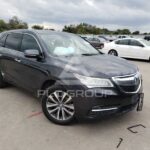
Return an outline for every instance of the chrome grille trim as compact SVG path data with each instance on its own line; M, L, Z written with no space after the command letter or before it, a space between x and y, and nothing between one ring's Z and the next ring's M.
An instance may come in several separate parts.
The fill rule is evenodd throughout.
M124 76L120 76L112 77L113 82L119 87L122 92L129 94L134 94L138 93L141 88L142 84L142 77L140 73L138 72L135 74L133 74ZM137 90L136 90L132 92L128 92L124 90L122 90L124 89L119 86L122 86L117 83L119 81L125 81L123 82L131 81L135 81L136 77L138 77L139 81L139 86L138 84Z
M100 112L107 111L118 110L118 107L113 107L111 108L102 108L96 109L92 109L92 112Z

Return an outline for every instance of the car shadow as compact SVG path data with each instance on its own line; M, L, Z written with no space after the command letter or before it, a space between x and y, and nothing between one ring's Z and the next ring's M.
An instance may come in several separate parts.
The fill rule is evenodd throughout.
M111 126L118 126L118 124L128 124L129 121L133 121L132 120L135 116L134 110L133 112L129 112L121 115L116 115L103 117L95 120L91 119L85 120L80 120L76 119L73 123L68 126L71 128L77 127L81 128L83 127L88 130L89 129L94 127L95 128L99 128L100 130L108 128L109 129L113 127ZM41 111L41 104L39 99L37 98L31 93L23 89L17 87L11 86L10 86L5 89L1 89L12 93L11 94L11 95L16 97L20 99L17 99L17 101L24 101L22 102L27 104L25 105L29 105L33 106L36 105L36 111ZM45 123L47 123L54 124L52 123L47 120L46 122L46 117L44 117ZM35 111L31 109L31 112Z
M150 61L146 60L138 59L127 58L123 58L130 61L132 61L136 62L134 61L139 62L145 62L149 63Z

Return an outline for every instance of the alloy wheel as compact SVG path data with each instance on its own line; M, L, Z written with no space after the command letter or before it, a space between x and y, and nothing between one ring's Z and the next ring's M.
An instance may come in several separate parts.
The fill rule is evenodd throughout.
M116 51L113 50L109 52L109 55L117 56L117 55Z
M63 91L56 91L52 93L48 96L46 104L47 110L50 116L59 121L65 121L71 119L74 115L75 111L72 98L69 94Z

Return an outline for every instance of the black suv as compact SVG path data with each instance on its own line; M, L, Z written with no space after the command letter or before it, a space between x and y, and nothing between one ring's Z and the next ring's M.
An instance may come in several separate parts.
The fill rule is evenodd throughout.
M47 118L57 124L67 124L71 122L76 118L80 119L87 118L98 118L102 116L127 112L134 109L137 105L137 110L142 110L143 100L142 78L137 67L125 60L117 57L102 54L81 38L73 34L65 33L63 32L27 30L15 30L2 33L0 37L0 88L5 87L8 83L25 89L35 94L41 101L43 111Z

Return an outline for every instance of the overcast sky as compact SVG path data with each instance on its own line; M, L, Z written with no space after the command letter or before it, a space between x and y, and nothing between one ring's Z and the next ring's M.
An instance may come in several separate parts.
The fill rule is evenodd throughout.
M13 16L17 16L21 19L27 22L31 25L34 24L39 24L59 30L61 30L65 24L76 24L81 22L85 22L94 25L96 25L102 28L105 27L111 29L124 28L128 28L132 30L132 31L136 30L140 30L143 32L150 32L150 2L147 0L0 0L0 19L7 20Z

